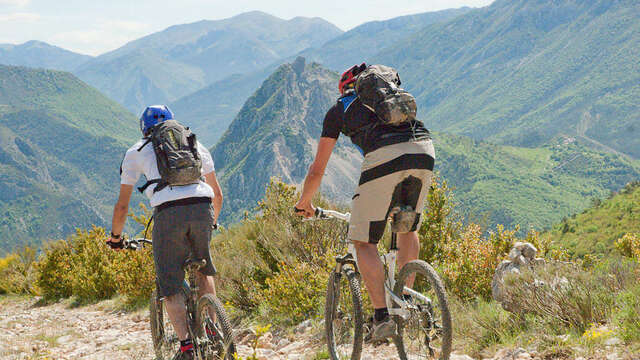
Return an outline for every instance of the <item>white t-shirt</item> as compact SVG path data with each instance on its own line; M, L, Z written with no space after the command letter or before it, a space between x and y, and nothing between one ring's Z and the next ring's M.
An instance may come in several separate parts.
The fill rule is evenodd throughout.
M153 146L150 142L139 151L138 150L147 139L141 139L127 151L121 166L121 184L128 185L135 185L139 179L140 175L144 175L147 180L160 179L160 175L157 166L155 154L153 150ZM155 207L166 202L187 198L196 197L208 197L213 198L214 194L212 188L202 180L197 184L178 186L168 186L161 190L155 193L153 191L157 184L154 183L147 187L144 193L149 199L151 207ZM203 176L214 171L214 163L210 153L203 145L198 142L197 147L202 160L202 170Z

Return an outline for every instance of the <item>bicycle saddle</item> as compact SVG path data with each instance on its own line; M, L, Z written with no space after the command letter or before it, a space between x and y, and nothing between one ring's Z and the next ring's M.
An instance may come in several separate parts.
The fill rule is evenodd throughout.
M185 262L183 266L184 269L191 267L195 268L197 270L205 266L207 262L206 261L205 259L194 259L188 258Z
M414 211L413 207L409 206L395 206L389 214L391 221L392 232L397 233L406 233L411 231L414 225L418 219L419 213Z

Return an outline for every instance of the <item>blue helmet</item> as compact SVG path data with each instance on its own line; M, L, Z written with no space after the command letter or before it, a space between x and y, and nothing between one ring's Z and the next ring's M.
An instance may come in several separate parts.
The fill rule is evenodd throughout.
M147 135L150 129L155 125L161 122L168 120L173 119L173 114L171 110L165 105L153 105L146 108L142 114L140 118L140 128L143 134Z

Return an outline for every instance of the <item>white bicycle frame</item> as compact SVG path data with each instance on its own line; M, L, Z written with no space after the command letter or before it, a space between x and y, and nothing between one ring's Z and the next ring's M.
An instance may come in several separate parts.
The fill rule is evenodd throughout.
M389 314L400 316L405 320L409 318L410 314L409 309L416 307L409 304L403 299L394 294L393 291L395 284L397 249L392 249L385 254L380 256L381 261L387 266L387 275L385 279L385 299ZM317 218L336 218L346 222L350 222L351 213L341 213L336 211L320 209L318 208ZM408 287L404 286L404 292L410 295L414 298L422 301L427 304L432 302L430 299ZM352 242L348 240L348 251L352 256L357 265L358 262L355 247ZM394 307L396 303L401 307Z

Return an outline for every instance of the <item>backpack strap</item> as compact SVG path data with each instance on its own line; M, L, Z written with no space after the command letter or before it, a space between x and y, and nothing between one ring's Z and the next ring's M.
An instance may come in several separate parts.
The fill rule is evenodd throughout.
M356 100L357 96L355 92L351 92L351 93L342 97L338 99L338 102L342 103L343 107L343 112L346 113L349 108L354 101Z
M137 151L139 152L148 144L152 141L152 138L150 137L148 137L144 143L139 147Z
M153 180L148 180L144 185L137 188L140 193L144 193L144 192L150 185L155 184L160 184L161 180L162 179L151 179ZM161 185L159 185L154 189L154 193L160 190L160 189L157 188ZM167 185L163 186L161 187L163 188Z

